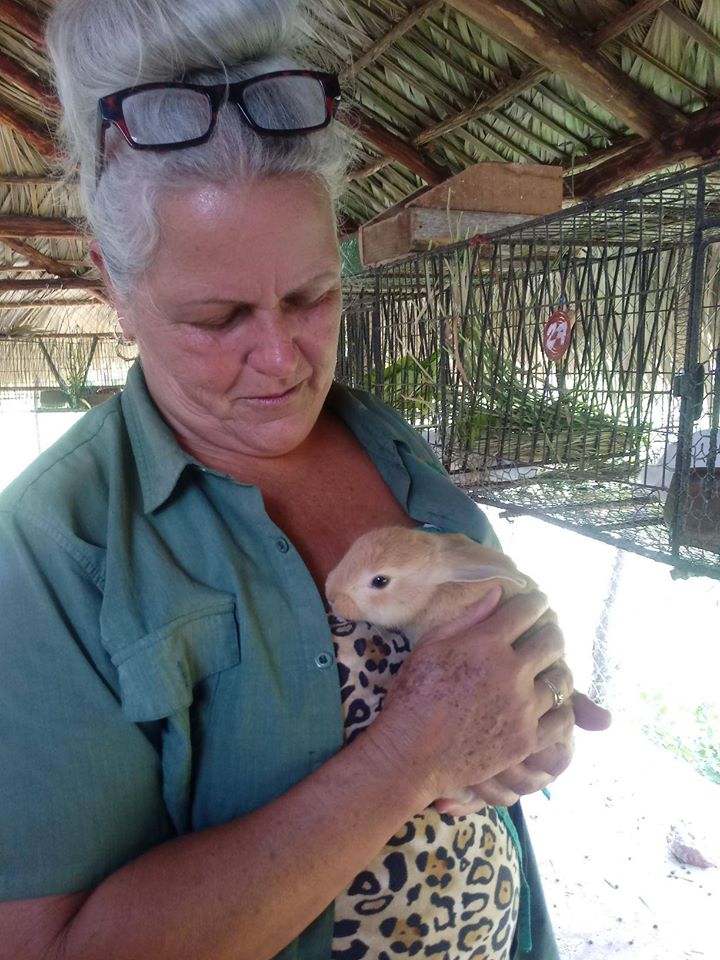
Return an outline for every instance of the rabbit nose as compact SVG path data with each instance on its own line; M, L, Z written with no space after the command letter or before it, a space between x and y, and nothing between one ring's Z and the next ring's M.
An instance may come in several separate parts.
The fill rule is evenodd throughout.
M335 614L347 620L356 620L360 619L360 611L357 605L348 594L342 593L329 602Z

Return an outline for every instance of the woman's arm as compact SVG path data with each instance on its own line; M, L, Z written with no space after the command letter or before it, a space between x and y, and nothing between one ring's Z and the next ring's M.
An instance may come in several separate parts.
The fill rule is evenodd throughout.
M542 613L547 601L537 595L516 598L487 618L487 606L466 617L456 635L426 642L407 659L382 714L365 733L306 779L268 805L234 822L162 843L111 875L90 893L0 904L0 960L145 960L260 960L272 957L304 929L374 856L400 826L439 795L491 776L561 738L573 718L569 707L554 711L539 724L548 707L546 686L534 679L562 654L558 632L540 630L516 652L511 645ZM481 626L469 627L473 619L485 619Z

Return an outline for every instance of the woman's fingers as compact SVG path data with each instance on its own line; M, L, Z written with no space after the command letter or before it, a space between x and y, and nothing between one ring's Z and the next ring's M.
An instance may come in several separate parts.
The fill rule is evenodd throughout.
M528 768L547 775L553 780L560 776L568 767L572 760L574 752L574 742L571 732L567 741L553 743L527 758L524 762Z
M565 650L565 643L562 631L555 623L547 623L535 631L516 648L517 655L522 663L532 668L534 676L547 672L562 660ZM572 692L572 687L569 688L568 695Z
M475 638L484 643L500 641L510 646L537 622L538 618L548 609L548 598L539 592L517 595L498 608L502 593L500 587L493 587L481 601L469 607L456 619L432 631L422 638L422 643L443 641L465 637ZM474 632L473 628L482 623L483 627L482 635Z
M603 731L610 726L612 719L612 714L606 709L597 704L581 693L575 692L572 699L572 703L575 715L575 722L578 727L590 731Z
M482 599L468 607L460 616L436 628L421 639L421 643L430 642L442 642L466 632L476 625L485 621L497 607L502 597L502 590L499 585L495 585L485 594Z
M574 693L574 683L572 673L564 660L556 660L551 666L541 672L535 679L535 685L536 693L545 707L543 713L569 703Z

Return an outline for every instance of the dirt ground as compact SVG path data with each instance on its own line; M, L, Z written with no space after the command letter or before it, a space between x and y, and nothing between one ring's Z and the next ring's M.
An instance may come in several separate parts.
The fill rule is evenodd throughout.
M563 960L699 960L719 960L720 940L716 927L720 904L720 786L698 775L690 766L649 743L627 720L617 716L612 730L602 735L579 732L575 763L553 787L550 801L540 794L524 801ZM667 835L672 826L694 833L702 855L719 866L707 869L680 864L668 850Z

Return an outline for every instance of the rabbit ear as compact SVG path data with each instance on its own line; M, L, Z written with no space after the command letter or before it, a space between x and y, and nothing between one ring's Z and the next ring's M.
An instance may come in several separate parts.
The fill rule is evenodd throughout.
M492 579L505 579L525 589L527 582L518 572L511 559L500 552L459 534L445 534L437 537L437 558L432 580L439 582L479 582Z
M496 567L489 566L461 567L458 566L449 568L447 580L455 582L480 582L495 579L500 579L509 581L517 585L523 589L527 586L527 582L518 574Z

